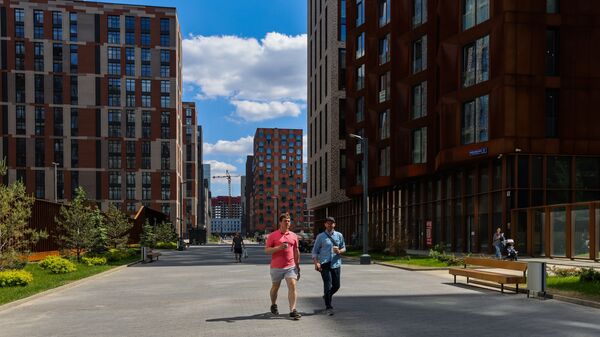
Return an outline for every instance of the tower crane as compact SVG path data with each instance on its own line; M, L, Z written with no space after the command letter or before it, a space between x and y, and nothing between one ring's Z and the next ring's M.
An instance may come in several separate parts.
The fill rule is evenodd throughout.
M227 179L228 185L228 215L227 213L228 218L231 218L232 213L231 204L232 193L231 192L231 179L234 177L242 177L238 175L231 175L227 169L224 174L226 175L216 176L211 177L214 179Z

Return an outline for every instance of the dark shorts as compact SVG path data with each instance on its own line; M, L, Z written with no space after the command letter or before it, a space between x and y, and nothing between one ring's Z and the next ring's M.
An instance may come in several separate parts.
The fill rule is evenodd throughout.
M241 247L237 248L236 246L234 249L234 253L237 254L242 254L243 250Z

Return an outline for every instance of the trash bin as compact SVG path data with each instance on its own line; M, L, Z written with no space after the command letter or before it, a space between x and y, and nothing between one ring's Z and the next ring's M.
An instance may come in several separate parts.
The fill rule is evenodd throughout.
M528 262L527 275L528 298L532 294L535 296L544 296L546 292L546 262L535 262L531 261L533 262Z

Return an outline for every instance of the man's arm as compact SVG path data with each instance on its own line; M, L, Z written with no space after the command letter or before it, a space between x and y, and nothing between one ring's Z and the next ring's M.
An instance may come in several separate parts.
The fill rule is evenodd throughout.
M267 239L267 241L265 245L265 253L271 255L276 252L285 249L283 245L283 244L276 246L270 247L270 245L274 244L274 242Z
M318 255L320 250L320 236L317 236L314 243L312 253L312 259L314 264L315 270L319 271L320 272L321 271L321 267L320 263L318 259Z
M344 238L342 234L339 234L340 238L340 242L339 253L340 255L346 252L346 248Z

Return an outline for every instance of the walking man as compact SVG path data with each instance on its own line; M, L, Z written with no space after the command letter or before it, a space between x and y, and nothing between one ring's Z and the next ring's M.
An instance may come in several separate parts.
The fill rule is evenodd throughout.
M326 229L316 237L312 253L312 257L314 264L316 270L321 273L324 289L324 293L323 298L325 302L326 312L330 316L334 314L332 304L332 296L340 289L341 261L341 254L345 253L346 251L343 235L335 230L335 219L332 217L327 217L324 225Z
M234 252L236 261L237 262L241 263L242 259L243 249L245 249L245 246L243 242L243 239L239 232L236 232L235 236L233 237L232 242L231 250Z
M279 216L279 228L271 233L267 239L265 247L265 252L272 255L270 267L270 272L272 284L270 291L271 305L270 310L272 314L276 315L280 314L276 302L281 281L285 279L288 290L288 299L290 312L289 317L295 320L299 320L301 316L296 309L296 300L297 296L296 289L296 282L299 277L300 269L299 263L300 254L298 246L298 239L295 233L290 231L291 220L289 213L285 213Z

